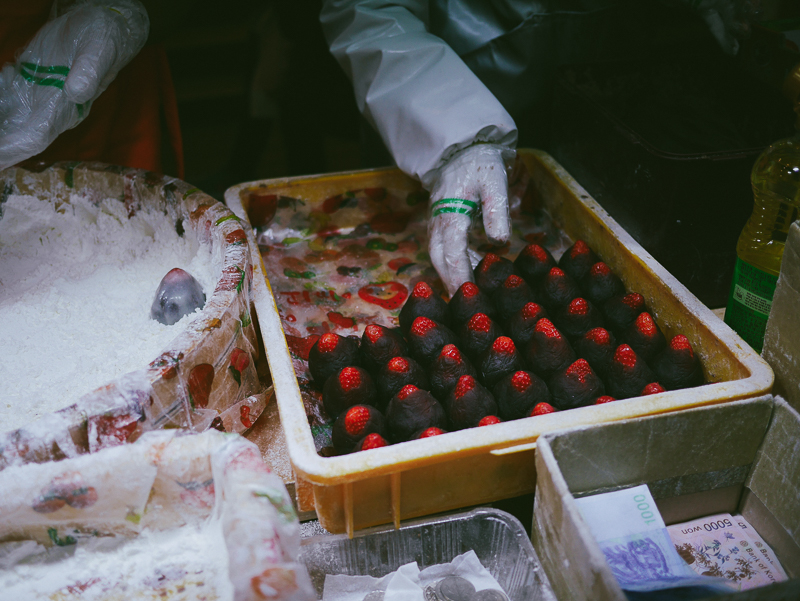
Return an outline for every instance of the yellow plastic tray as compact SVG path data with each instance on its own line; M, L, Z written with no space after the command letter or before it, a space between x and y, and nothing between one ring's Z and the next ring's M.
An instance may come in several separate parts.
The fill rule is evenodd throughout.
M520 150L519 155L529 171L537 198L571 238L583 238L623 281L628 289L642 293L667 337L683 332L700 354L708 384L698 388L664 393L508 422L485 428L478 428L339 457L322 457L316 452L277 307L261 261L255 261L254 302L265 344L290 457L301 490L305 480L312 488L315 507L322 526L332 532L348 532L379 524L480 504L535 491L534 449L536 439L544 432L678 410L762 395L772 390L773 374L768 364L634 241L576 181L544 151ZM347 190L386 186L413 187L412 181L395 168L261 181L235 185L224 195L230 209L246 222L249 193L257 188L262 192L301 198L312 205ZM251 231L250 242L255 257L260 255Z

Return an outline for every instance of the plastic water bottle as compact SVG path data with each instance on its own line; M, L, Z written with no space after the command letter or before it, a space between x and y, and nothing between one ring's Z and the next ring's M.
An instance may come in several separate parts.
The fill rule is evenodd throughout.
M754 194L754 209L738 240L737 247L737 258L724 321L760 354L763 346L764 335L790 225L800 217L800 130L795 136L773 143L758 158L751 173L751 181Z

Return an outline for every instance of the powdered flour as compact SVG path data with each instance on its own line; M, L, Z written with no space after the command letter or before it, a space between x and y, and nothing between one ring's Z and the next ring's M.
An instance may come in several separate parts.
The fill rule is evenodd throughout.
M73 404L79 397L125 373L146 367L176 337L197 314L188 315L170 327L149 319L150 307L161 278L174 266L186 270L200 282L208 300L219 277L219 268L207 247L200 247L191 235L178 236L174 224L162 212L142 210L129 219L124 204L111 198L96 205L74 194L69 203L12 194L2 206L0 225L0 346L4 357L0 365L0 432L16 429L43 415Z

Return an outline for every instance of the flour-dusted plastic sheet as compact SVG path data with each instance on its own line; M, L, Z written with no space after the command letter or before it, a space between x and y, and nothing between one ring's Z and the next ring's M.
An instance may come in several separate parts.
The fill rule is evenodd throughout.
M9 467L0 474L0 586L8 598L26 599L91 600L144 599L297 600L314 599L306 569L297 563L300 541L300 526L282 480L262 461L259 448L237 435L227 435L213 430L195 435L174 431L149 432L134 443L63 461Z
M41 306L39 319L51 325L38 335L34 327L18 341L11 330L0 336L3 348L43 345L63 349L53 355L43 352L39 363L13 365L19 373L31 373L29 392L24 376L3 410L14 416L15 429L0 433L0 467L73 456L137 439L143 432L166 427L202 431L210 426L230 432L242 432L250 427L269 401L258 380L255 367L258 349L251 311L253 265L240 220L223 205L185 182L142 171L98 164L59 163L38 171L14 167L0 173L0 218L3 222L4 251L19 253L18 262L8 275L18 290L7 310L27 322L35 318L24 311ZM145 263L150 254L158 255L158 245L175 249L188 268L206 272L198 274L205 287L206 305L176 326L173 335L167 330L138 365L120 360L118 368L96 369L97 358L84 340L56 340L61 335L71 339L80 323L65 324L73 312L84 311L86 334L95 334L92 330L129 329L135 318L122 314L110 319L102 303L82 297L91 290L103 291L103 270L114 270L114 260L103 262L98 255L117 259L120 270L130 269L129 278L141 277L136 261ZM59 399L48 398L42 411L28 413L13 406L27 403L29 397L48 393L37 381L51 373L68 383L90 379L90 371L107 375L65 408ZM141 342L115 339L116 352L103 359L111 363ZM70 265L71 259L99 271L81 280L80 265ZM151 297L140 300L141 310L147 316L158 284L155 280ZM208 264L202 268L191 258L192 250ZM38 279L31 277L41 268L47 273ZM25 222L26 213L42 214ZM177 265L165 263L164 274ZM52 262L50 273L41 263ZM141 249L137 246L135 236L141 237Z

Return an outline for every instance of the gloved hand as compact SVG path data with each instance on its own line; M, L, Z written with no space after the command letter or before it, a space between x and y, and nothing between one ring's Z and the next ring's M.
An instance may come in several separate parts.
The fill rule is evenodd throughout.
M473 281L473 273L468 250L468 235L474 214L481 209L485 231L491 242L503 244L510 238L510 223L508 205L508 187L506 163L514 157L514 151L502 146L491 144L475 144L458 152L422 183L430 191L431 217L429 224L429 252L432 262L451 296L463 282Z
M749 25L743 14L751 8L749 0L682 0L683 3L688 5L692 8L703 18L710 32L714 37L722 50L727 54L732 56L737 54L739 49L739 38L744 37L748 34Z
M0 170L41 152L61 133L75 126L87 116L92 102L103 92L120 71L143 47L149 32L149 21L145 8L136 0L91 0L74 4L63 14L45 24L21 53L15 64L7 64L0 72Z

